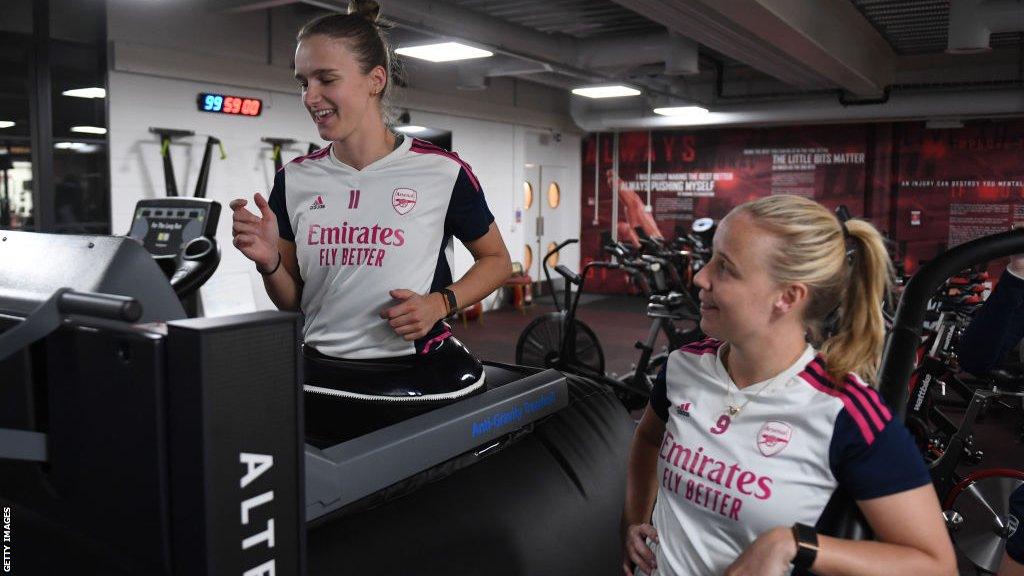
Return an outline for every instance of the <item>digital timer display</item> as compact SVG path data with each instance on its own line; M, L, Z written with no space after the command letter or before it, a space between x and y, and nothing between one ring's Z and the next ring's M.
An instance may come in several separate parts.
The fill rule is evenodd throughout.
M259 116L262 109L262 102L260 99L210 93L200 93L197 98L198 111L245 116Z

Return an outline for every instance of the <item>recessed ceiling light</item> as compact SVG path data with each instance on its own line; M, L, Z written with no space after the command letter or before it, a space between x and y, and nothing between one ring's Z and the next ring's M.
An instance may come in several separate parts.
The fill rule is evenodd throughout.
M15 122L11 121L0 121L0 129L5 128L9 128L15 126Z
M642 94L639 90L625 86L619 85L610 85L608 86L597 86L577 88L572 90L572 94L593 98L607 98L616 97L634 96Z
M104 88L94 87L85 88L66 90L61 93L66 96L85 98L106 98L106 91Z
M654 113L665 116L688 119L696 119L704 117L710 112L707 109L699 106L678 106L676 107L663 107L653 109Z
M445 62L494 56L492 52L453 42L400 48L394 51L400 55L436 62Z
M427 130L427 128L422 126L414 125L395 126L395 129L401 132L409 134L414 134L423 132Z
M102 127L88 126L74 126L70 129L71 132L92 134L97 134L102 135L107 133L107 129Z

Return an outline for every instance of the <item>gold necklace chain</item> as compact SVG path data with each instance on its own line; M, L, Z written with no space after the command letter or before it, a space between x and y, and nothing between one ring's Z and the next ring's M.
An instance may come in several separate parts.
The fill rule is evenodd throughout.
M736 386L738 392L739 390L733 381L727 370L726 371L729 378L727 385L727 396L725 401L727 414L730 418L734 418L738 416L743 409L753 400L760 396L764 392L775 385L788 370L788 369L766 382L757 393L747 399L742 405L738 406L734 405L733 387ZM727 355L729 350L726 347L725 354Z
M736 406L732 403L734 399L732 390L734 383L730 377L727 389L727 397L726 406L729 417L736 417L751 401L755 399L768 389L774 386L780 378L781 375L775 377L766 383L759 391L749 398L740 406Z

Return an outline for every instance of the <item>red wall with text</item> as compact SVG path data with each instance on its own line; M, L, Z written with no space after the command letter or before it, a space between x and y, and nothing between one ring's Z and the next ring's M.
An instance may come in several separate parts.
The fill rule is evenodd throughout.
M908 274L943 250L977 237L1009 229L1012 223L1024 221L1024 120L970 123L959 129L930 130L922 123L897 123L690 131L626 132L619 134L618 232L621 240L629 240L631 226L655 226L668 238L678 229L687 230L694 219L706 216L719 219L741 202L772 194L795 194L811 197L832 209L844 203L854 216L868 219L899 246L899 253ZM581 253L584 262L605 257L601 248L601 234L612 231L612 179L614 134L592 134L583 140ZM621 292L628 289L620 273L608 273L588 286L596 291ZM595 172L599 185L595 194Z

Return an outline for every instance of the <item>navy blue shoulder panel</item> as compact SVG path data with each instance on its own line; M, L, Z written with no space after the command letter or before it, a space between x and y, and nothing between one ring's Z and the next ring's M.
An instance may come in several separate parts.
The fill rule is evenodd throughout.
M275 176L274 183L268 202L277 219L280 238L289 241L294 242L295 238L287 208L285 188L285 170L283 169L277 172Z

